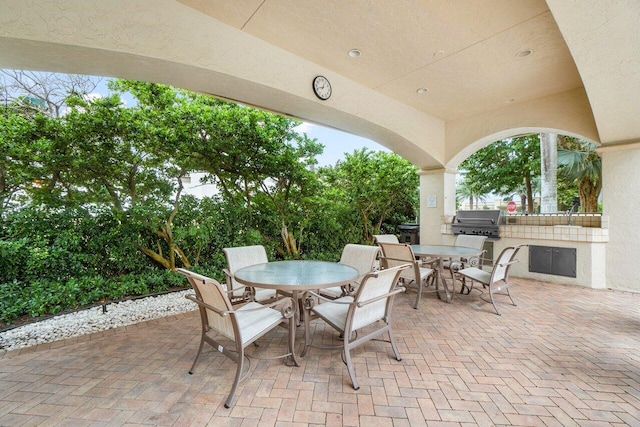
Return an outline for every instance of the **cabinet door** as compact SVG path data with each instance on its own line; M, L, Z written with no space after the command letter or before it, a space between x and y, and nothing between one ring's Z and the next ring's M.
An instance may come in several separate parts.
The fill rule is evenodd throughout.
M551 270L552 248L545 246L535 246L533 245L529 247L529 271L539 273L550 274Z
M529 250L529 271L532 272L570 277L576 277L576 265L577 257L575 248L568 248L541 246L530 245Z
M576 278L576 248L552 248L551 267L551 274Z

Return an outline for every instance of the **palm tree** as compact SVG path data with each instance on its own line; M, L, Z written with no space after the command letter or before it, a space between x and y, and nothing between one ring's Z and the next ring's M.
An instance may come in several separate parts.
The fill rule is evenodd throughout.
M540 143L541 172L540 213L554 213L558 211L557 184L557 169L558 165L557 158L557 134L553 133L539 133Z
M474 199L477 208L480 201L484 201L485 199L484 194L477 188L478 184L466 178L466 174L462 180L463 181L458 182L456 193L456 200L460 202L468 197L469 203L469 209L473 210L474 206Z
M576 138L564 137L558 149L558 158L559 172L565 175L568 179L573 181L578 185L581 208L582 212L598 212L598 199L602 186L602 162L600 157L595 150L597 144Z

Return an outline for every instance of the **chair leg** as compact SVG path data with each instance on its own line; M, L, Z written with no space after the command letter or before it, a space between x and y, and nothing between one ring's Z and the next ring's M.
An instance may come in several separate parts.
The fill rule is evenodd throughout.
M493 305L494 309L498 315L502 315L501 314L497 309L493 296L494 293L498 293L501 291L506 291L506 295L510 298L512 305L517 306L517 305L514 300L510 293L508 282L505 281L503 285L496 288L495 290L494 288L490 283L489 288L489 293L491 302Z
M244 350L240 343L237 350L238 352L237 369L234 382L229 395L224 405L228 409L231 407L231 403L236 391L241 378L242 373L244 365Z
M490 284L489 289L490 301L492 304L495 311L497 315L501 316L501 314L498 310L493 297L493 288Z
M205 341L205 334L203 331L201 338L200 345L193 363L191 369L189 370L189 374L193 374L195 368L199 360Z
M354 368L351 360L350 353L350 342L349 337L345 333L344 342L344 354L345 362L347 366L348 373L352 382L354 390L359 390L359 385L357 381Z
M452 293L455 293L455 285L456 281L455 272L451 265L450 264L449 270L451 278L452 284ZM464 292L462 292L464 288L463 286L460 293L462 294Z
M467 278L465 277L463 278L465 285L463 285L467 288L467 292L466 295L469 295L473 289L474 287L474 280L469 279L469 283L471 284L467 284Z
M422 289L423 285L422 281L416 281L416 283L418 287L417 291L417 295L413 308L416 309L418 308L418 305L421 298L422 293Z
M517 304L513 298L510 292L508 283L505 281L506 290L507 292L507 296L510 298L512 305L517 306Z
M399 352L395 343L394 337L391 329L389 327L388 333L390 342L395 356L397 361L401 361L403 359L402 358Z

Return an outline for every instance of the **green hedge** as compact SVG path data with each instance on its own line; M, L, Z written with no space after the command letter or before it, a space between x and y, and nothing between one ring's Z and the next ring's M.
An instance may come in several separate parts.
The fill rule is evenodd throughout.
M139 274L129 274L114 278L106 279L99 276L76 278L61 282L52 281L44 279L31 281L27 285L17 281L6 283L0 285L0 323L10 324L22 316L37 317L57 314L70 310L93 305L102 302L124 299L130 297L158 293L178 288L186 288L188 285L184 277L172 271L159 271L153 273Z

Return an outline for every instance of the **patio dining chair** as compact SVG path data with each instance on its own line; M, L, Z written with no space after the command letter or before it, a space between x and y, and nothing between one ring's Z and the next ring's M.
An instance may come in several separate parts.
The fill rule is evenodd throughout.
M353 267L359 272L359 276L354 282L342 287L338 286L329 288L321 289L320 294L326 297L333 298L338 298L355 292L365 275L373 271L375 267L376 260L381 249L377 246L356 244L347 244L343 249L339 263Z
M246 246L223 248L227 263L227 268L222 269L226 276L226 283L229 290L233 290L232 299L233 302L243 301L247 296L245 292L247 288L235 280L234 275L240 269L249 266L268 262L266 251L262 245L254 245L252 246ZM272 289L250 288L250 297L256 301L260 302L275 299L277 295L276 291Z
M466 285L466 278L457 275L457 272L462 269L469 267L476 267L482 270L484 251L481 256L477 257L463 258L452 258L443 261L443 268L449 270L452 282L455 286L456 279L459 279L461 283L461 288L460 293L463 294L466 288L467 294L470 292L470 287ZM455 237L454 246L469 247L477 249L482 249L487 238L487 236L475 235L468 235L460 234Z
M496 314L501 315L497 308L493 295L499 294L508 296L513 306L517 305L511 295L509 288L508 277L511 266L518 261L515 257L520 249L528 245L509 246L503 250L494 264L491 272L484 271L476 267L469 267L458 271L458 274L470 280L469 294L473 288L474 282L479 282L483 287L480 298L492 304ZM489 294L489 300L482 297L483 291L488 288Z
M251 301L239 307L233 307L228 296L231 291L225 291L221 285L214 279L177 267L177 272L186 276L195 293L185 297L197 303L200 313L202 330L200 344L189 374L193 374L205 343L234 361L237 365L235 377L232 387L224 406L230 407L239 383L247 376L251 368L249 357L267 359L262 357L250 356L244 350L255 341L280 325L287 325L289 337L287 352L275 358L290 358L295 366L299 366L294 350L295 326L293 300L289 297L285 297L268 305L264 305ZM244 367L245 357L249 361L249 365L244 373Z
M428 286L428 278L434 274L435 270L432 268L422 266L422 262L417 259L410 245L403 243L379 243L382 254L380 260L382 269L392 268L401 265L408 264L413 267L402 271L399 277L400 281L406 286L413 283L417 288L417 296L413 308L417 309L424 287Z
M341 334L343 342L341 346L321 346L318 348L343 348L343 361L346 365L354 389L358 391L359 387L351 357L351 350L363 344L386 333L397 361L402 360L395 343L391 327L391 318L394 298L397 293L404 292L405 288L396 286L399 275L410 265L402 265L396 267L370 273L365 276L357 290L353 296L345 296L335 300L327 299L312 291L306 292L304 297L305 335L305 347L302 355L305 355L312 342L310 331L311 315L316 319L321 319ZM315 300L322 300L322 304L315 304Z
M398 238L396 235L392 234L382 234L378 235L374 235L374 237L377 243L400 243Z

